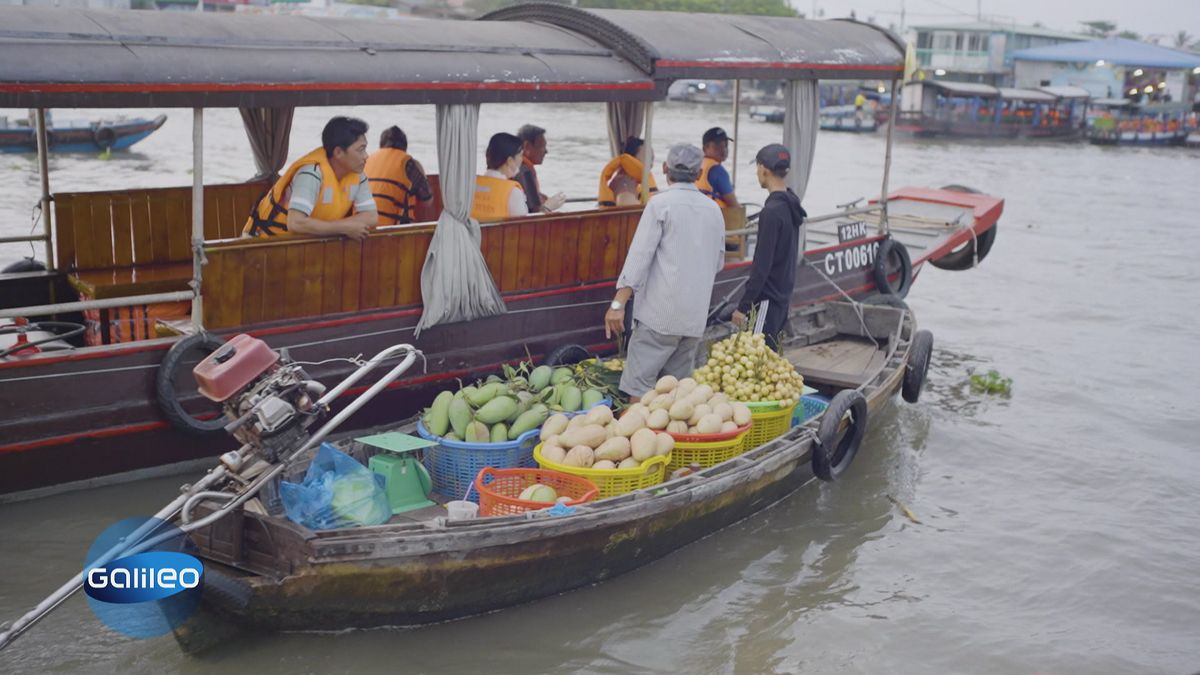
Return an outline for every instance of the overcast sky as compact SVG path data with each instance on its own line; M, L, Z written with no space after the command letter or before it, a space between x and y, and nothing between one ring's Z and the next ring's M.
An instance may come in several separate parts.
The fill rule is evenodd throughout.
M1026 24L1039 21L1049 28L1072 31L1079 29L1080 20L1108 20L1116 23L1120 29L1132 30L1144 36L1157 34L1173 36L1163 44L1173 44L1173 37L1178 30L1187 30L1195 40L1200 40L1200 0L814 0L789 0L795 7L810 16L814 6L824 11L824 18L847 16L852 8L860 20L872 15L879 24L899 24L901 5L906 11L905 25L948 23L974 19L979 5L985 17Z

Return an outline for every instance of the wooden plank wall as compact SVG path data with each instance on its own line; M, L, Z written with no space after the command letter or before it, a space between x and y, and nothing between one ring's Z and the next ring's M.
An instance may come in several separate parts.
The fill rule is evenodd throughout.
M190 186L138 190L67 193L55 194L56 265L61 269L83 270L186 261L190 260L191 216L192 195ZM262 183L206 186L204 224L206 241L238 237L250 211L267 186Z
M204 272L205 326L215 329L293 318L388 307L420 306L420 274L433 234L432 224L378 230L362 243L341 239L290 238L276 241L239 241L214 244L207 248L209 263ZM502 293L514 293L616 279L640 217L640 210L619 210L521 219L483 227L482 253Z

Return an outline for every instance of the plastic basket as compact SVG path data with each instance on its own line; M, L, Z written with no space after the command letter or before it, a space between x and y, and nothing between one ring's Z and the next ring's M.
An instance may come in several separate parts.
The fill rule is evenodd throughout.
M824 397L816 395L803 395L800 399L800 404L796 409L792 421L792 427L798 426L814 418L824 412L829 407L829 400Z
M794 411L797 404L786 407L780 407L779 401L768 401L764 402L743 402L751 408L752 418L752 427L744 438L742 451L745 452L762 445L785 433L790 429Z
M695 463L704 468L710 467L742 454L747 449L744 444L746 436L753 427L753 422L731 432L712 434L671 434L676 442L666 469L668 473Z
M537 482L552 487L560 497L571 498L564 505L574 506L594 500L599 494L599 489L593 482L585 478L557 471L536 468L500 469L488 467L481 470L474 482L476 492L479 496L480 515L485 517L515 515L529 511L553 507L554 503L537 502L519 499L521 492Z
M422 463L431 475L433 490L447 497L470 500L478 503L479 498L473 489L469 496L464 497L472 486L477 475L485 468L532 468L536 466L531 453L541 430L534 429L521 435L518 439L502 443L470 443L448 440L431 434L419 420L416 428L420 437L437 442L437 445L425 449Z
M538 465L544 468L585 478L595 484L599 490L601 499L627 493L636 490L651 487L663 482L671 455L653 457L645 461L638 467L623 469L594 469L568 466L550 461L541 456L541 446L540 442L533 450L533 456Z

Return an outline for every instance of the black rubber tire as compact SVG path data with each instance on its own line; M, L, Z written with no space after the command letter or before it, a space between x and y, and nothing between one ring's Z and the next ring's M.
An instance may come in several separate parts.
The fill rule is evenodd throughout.
M978 262L982 262L988 254L995 240L998 222L965 244L960 248L929 262L935 267L950 271L963 271L973 268L976 263L975 250L978 246Z
M860 301L863 304L869 305L888 306L905 310L910 310L905 300L895 295L876 294L867 297Z
M891 294L903 299L912 287L912 264L910 256L905 246L897 240L890 237L883 240L877 252L873 268L873 277L880 294ZM900 278L897 286L893 287L888 278L887 267L887 261L894 255L900 259Z
M0 273L22 273L43 271L47 269L43 263L30 257L26 257L16 262L12 263L0 270Z
M829 482L834 481L844 473L853 461L865 435L868 419L868 406L865 398L858 390L842 390L835 395L821 417L813 450L812 464L813 472L819 479ZM851 418L850 427L839 442L838 436L841 422L848 412Z
M115 130L107 126L100 126L93 130L93 139L95 144L102 150L108 150L115 144L117 137Z
M574 344L563 345L555 349L548 354L544 363L549 366L573 365L587 359L592 357L591 353L587 351L584 347Z
M156 373L156 399L161 412L174 428L191 435L204 436L224 433L224 428L228 421L221 415L209 420L199 420L194 418L184 410L175 395L175 385L185 355L196 348L210 355L225 344L223 340L207 332L202 332L183 338L171 347Z
M929 370L934 340L932 332L925 330L919 330L913 337L909 352L902 384L902 398L909 403L917 403Z

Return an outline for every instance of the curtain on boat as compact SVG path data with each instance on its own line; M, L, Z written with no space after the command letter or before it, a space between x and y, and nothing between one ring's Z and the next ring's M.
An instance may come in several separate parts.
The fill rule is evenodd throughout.
M787 178L787 185L802 199L804 198L812 167L819 124L818 80L793 80L786 83L784 90L785 110L783 137L783 145L791 151L793 159ZM801 252L806 249L806 227L801 227Z
M481 251L481 232L479 223L470 218L475 186L479 104L437 105L438 164L443 206L422 270L421 285L424 310L416 332L436 325L474 319L504 313L506 309Z
M646 110L647 102L608 102L607 106L608 120L608 133L610 142L611 156L616 157L621 151L626 140L631 136L641 137Z
M259 173L251 180L275 180L286 163L289 146L289 140L293 118L294 108L239 108L253 152Z

